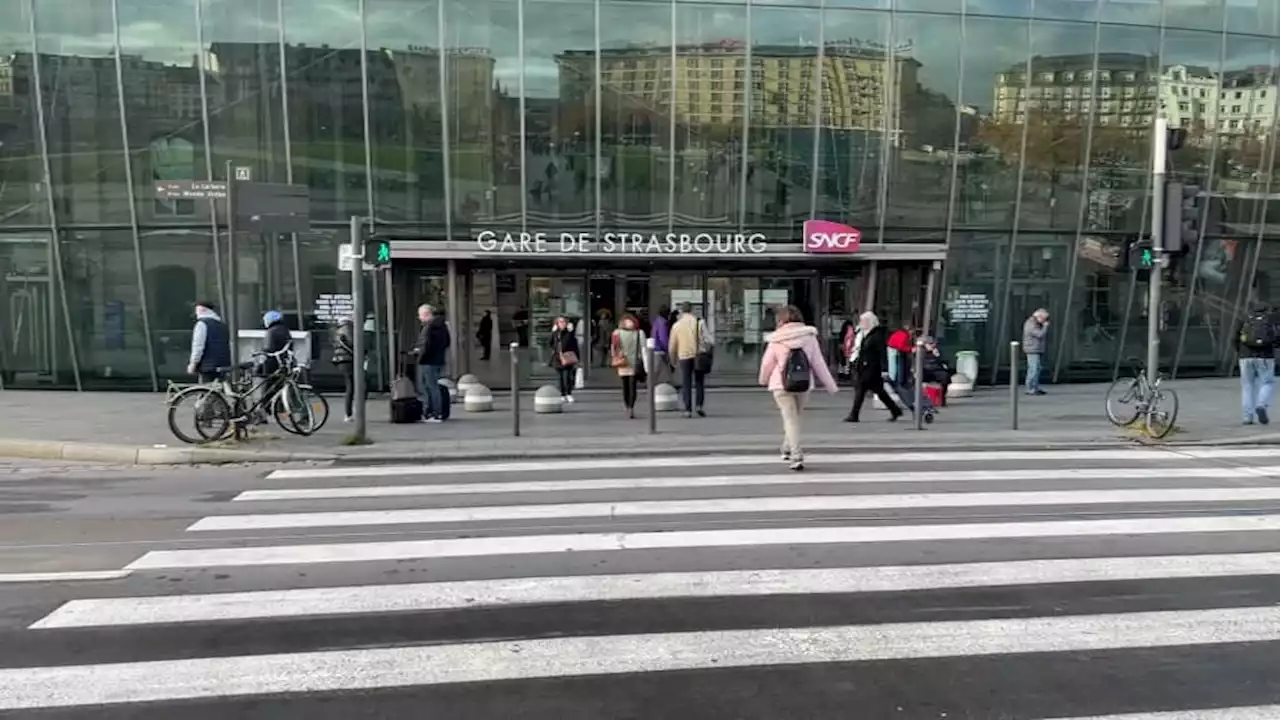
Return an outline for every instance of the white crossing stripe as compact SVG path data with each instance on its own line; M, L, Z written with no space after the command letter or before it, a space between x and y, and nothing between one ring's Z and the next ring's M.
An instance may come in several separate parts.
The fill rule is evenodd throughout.
M13 583L44 583L111 580L126 577L131 573L125 570L106 570L104 571L74 571L19 573L0 573L0 584Z
M1280 641L1280 606L1226 609L803 628L786 628L550 638L543 639L134 662L92 665L0 669L0 710L350 690L525 679L802 664L1182 646Z
M1214 488L1136 489L1061 491L961 492L879 495L774 496L681 500L624 501L353 511L208 516L189 526L188 531L215 531L475 522L512 520L595 519L611 520L632 517L709 514L861 511L907 509L1126 504L1219 503L1280 500L1280 487L1222 487Z
M776 455L663 455L652 457L577 459L551 458L514 462L472 463L465 462L412 465L387 465L285 469L273 471L267 478L272 480L437 475L516 472L545 472L550 469L559 472L587 470L732 466L754 466L779 463ZM808 464L860 464L937 462L942 463L962 462L1098 460L1186 460L1177 453L1164 450L1124 448L1115 450L1013 451L876 452L832 454L815 453L805 456Z
M121 626L315 616L328 616L491 607L533 604L682 598L814 594L841 594L1132 580L1280 575L1280 552L1211 555L1119 557L847 568L757 570L512 578L486 580L314 588L147 597L131 597L72 600L30 626L34 629Z
M649 477L422 484L387 486L352 486L327 488L261 489L244 491L232 499L237 502L383 498L438 495L561 492L596 490L622 490L652 488L736 487L761 485L884 483L939 483L985 481L1113 479L1234 478L1249 475L1264 477L1280 476L1280 466L1242 467L1148 467L1044 468L1000 470L910 471L883 473L833 473L737 474L694 476L653 476Z
M1280 705L1237 707L1157 712L1145 712L1102 716L1048 719L1049 720L1275 720L1280 717Z
M351 543L151 551L127 566L128 570L348 562L457 557L471 557L576 552L861 543L1013 538L1280 531L1280 514L1030 522L768 528L622 533L592 533Z

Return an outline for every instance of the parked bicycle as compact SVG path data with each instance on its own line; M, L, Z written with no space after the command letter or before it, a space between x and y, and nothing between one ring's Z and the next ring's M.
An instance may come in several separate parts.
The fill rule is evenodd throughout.
M233 379L223 378L207 384L182 386L170 382L166 398L169 426L175 437L189 444L225 439L234 435L236 439L243 439L251 426L266 423L269 415L274 415L277 424L285 431L295 435L308 436L322 428L327 421L329 409L327 401L307 380L305 366L295 361L292 351L287 349L278 353L254 353L255 360L239 365L240 377ZM253 376L245 373L267 359L276 359L277 369L255 385ZM180 421L189 416L194 420L195 437L180 429Z
M1178 409L1178 397L1173 390L1160 387L1165 375L1159 374L1155 382L1150 382L1144 367L1134 359L1130 359L1137 366L1133 377L1121 377L1114 381L1107 391L1106 402L1106 413L1110 422L1119 427L1130 426L1142 418L1149 436L1158 439L1166 437L1175 426Z

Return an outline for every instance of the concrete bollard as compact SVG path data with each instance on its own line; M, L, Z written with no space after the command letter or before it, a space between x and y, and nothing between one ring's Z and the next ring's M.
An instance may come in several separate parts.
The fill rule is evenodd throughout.
M973 394L974 386L973 380L967 375L960 373L956 373L952 375L950 383L947 390L948 397L955 398L962 398L969 397Z
M464 398L464 409L469 412L491 412L493 409L494 402L492 393L489 388L477 382L470 384Z
M563 410L563 402L558 388L549 385L545 385L537 389L534 396L534 403L535 413L542 414L561 413Z
M654 398L655 410L658 412L672 412L680 409L680 401L678 393L672 385L665 383L659 383L654 389Z
M469 390L473 387L481 384L479 378L473 374L464 374L457 382L456 388L458 394L464 401Z

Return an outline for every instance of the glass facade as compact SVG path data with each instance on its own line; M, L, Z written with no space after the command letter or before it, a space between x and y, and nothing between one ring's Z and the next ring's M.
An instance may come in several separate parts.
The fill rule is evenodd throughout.
M252 326L261 308L279 307L298 324L318 331L317 298L350 292L337 258L350 215L371 217L377 229L424 240L470 239L478 229L613 228L648 232L710 227L797 238L804 219L830 219L862 229L864 244L947 243L935 317L948 349L980 351L985 381L995 379L1026 314L1043 306L1056 318L1047 369L1059 381L1107 378L1128 357L1144 355L1147 314L1159 313L1164 363L1181 375L1226 373L1232 357L1230 330L1251 302L1280 302L1280 211L1272 200L1280 93L1280 0L0 0L0 380L4 387L153 388L184 375L194 300L236 298L241 326ZM1158 113L1187 131L1186 147L1172 155L1174 176L1205 188L1211 199L1202 237L1172 270L1162 308L1147 308L1145 277L1117 269L1117 248L1149 227L1151 125ZM209 201L158 199L156 181L222 179L229 168L247 168L254 181L306 184L312 193L310 232L242 235L230 264L225 228ZM868 273L861 267L848 276L871 279L877 299L909 294L928 272ZM751 284L763 296L797 282L779 276L704 278L721 300ZM827 303L857 303L867 289L833 278L823 293Z

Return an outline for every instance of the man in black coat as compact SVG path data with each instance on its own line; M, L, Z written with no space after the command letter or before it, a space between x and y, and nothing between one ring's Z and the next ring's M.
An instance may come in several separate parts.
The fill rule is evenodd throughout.
M424 419L428 422L443 422L444 415L443 404L450 401L440 386L440 381L446 364L451 340L450 333L443 314L431 305L423 304L417 311L422 324L418 340L414 348L419 368L419 398L423 406Z

